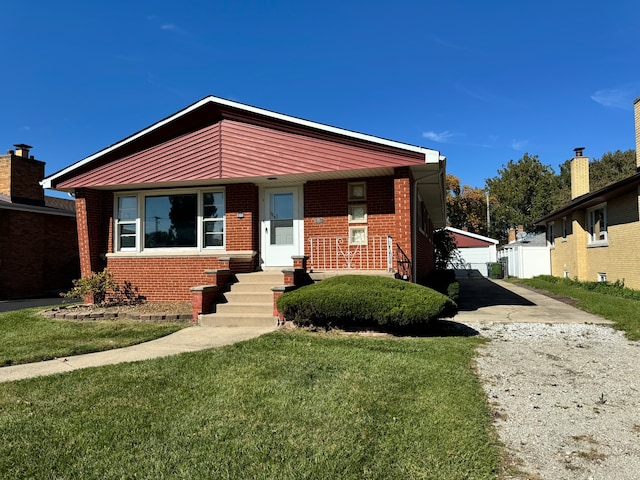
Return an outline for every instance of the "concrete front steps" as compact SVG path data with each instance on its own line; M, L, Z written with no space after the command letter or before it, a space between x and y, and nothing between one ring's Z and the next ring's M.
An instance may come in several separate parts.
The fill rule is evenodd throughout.
M276 320L273 314L273 292L270 288L283 284L283 275L281 271L264 271L250 273L236 274L237 282L231 285L230 291L223 293L227 303L217 303L216 312L211 314L201 314L198 319L201 326L209 326L230 327L234 326L243 327L266 327L276 325Z

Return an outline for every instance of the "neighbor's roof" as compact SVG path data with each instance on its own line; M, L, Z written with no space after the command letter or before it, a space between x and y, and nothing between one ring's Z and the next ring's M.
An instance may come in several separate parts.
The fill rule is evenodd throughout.
M498 244L499 242L498 240L470 232L452 227L448 226L445 229L455 234L467 237L484 242L494 244Z
M585 194L574 199L567 204L551 212L535 222L538 225L543 225L552 220L564 217L574 211L582 209L589 208L636 189L640 183L640 172L631 176L592 192Z
M286 115L224 99L212 96L208 96L199 101L104 149L99 151L44 179L40 184L45 188L55 188L56 180L73 175L75 171L83 169L93 162L117 150L178 120L201 108L211 105L223 108L229 108L246 115L252 115L264 118L268 120L280 122L329 134L369 143L380 146L389 147L419 154L424 156L424 163L438 163L445 160L439 151L382 138L339 128Z

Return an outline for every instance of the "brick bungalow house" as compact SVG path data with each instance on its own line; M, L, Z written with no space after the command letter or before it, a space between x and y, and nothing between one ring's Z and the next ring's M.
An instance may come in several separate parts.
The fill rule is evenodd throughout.
M635 246L640 235L640 173L635 174L591 193L589 185L589 158L582 155L582 148L577 148L575 157L571 160L571 202L538 220L538 224L546 226L547 234L547 242L551 248L551 274L558 277L575 278L582 281L623 281L628 288L640 289L640 252ZM637 170L640 171L640 97L634 101L634 109L636 136L636 154Z
M8 299L34 297L70 288L73 279L79 277L79 261L74 200L46 196L39 183L44 177L44 163L29 155L30 146L18 143L15 150L10 150L4 155L0 155L0 299Z
M78 217L78 237L83 277L107 267L119 282L130 281L151 301L189 300L192 287L220 283L219 272L237 273L297 267L315 272L364 270L392 272L412 280L434 269L433 229L445 226L444 180L446 159L437 151L349 131L210 96L46 178L42 186L75 194Z

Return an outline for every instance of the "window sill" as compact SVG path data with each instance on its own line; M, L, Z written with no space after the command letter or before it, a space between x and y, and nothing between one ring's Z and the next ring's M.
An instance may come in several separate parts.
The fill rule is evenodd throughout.
M604 240L602 241L590 242L587 246L587 248L591 248L608 247L608 240Z
M106 255L107 258L162 258L187 257L207 256L226 257L248 256L252 257L256 255L257 251L229 251L222 249L209 249L207 250L190 250L181 250L171 251L167 250L148 252L150 251L136 252L113 252Z

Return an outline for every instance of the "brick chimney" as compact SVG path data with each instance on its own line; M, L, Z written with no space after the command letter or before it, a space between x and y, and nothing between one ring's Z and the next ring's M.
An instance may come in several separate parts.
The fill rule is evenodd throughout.
M636 145L636 167L637 171L640 171L640 96L634 102L635 131Z
M508 237L508 243L512 243L516 241L516 232L514 228L512 227L509 228Z
M589 193L590 189L589 180L589 158L582 155L583 153L584 147L578 147L574 149L575 155L570 164L571 176L571 200L583 195Z
M34 159L33 156L29 157L29 152L32 147L25 144L15 144L16 150L8 150L6 155L0 155L0 195L6 196L12 203L20 203L40 206L44 206L44 190L39 183L44 177L44 171L45 163Z

